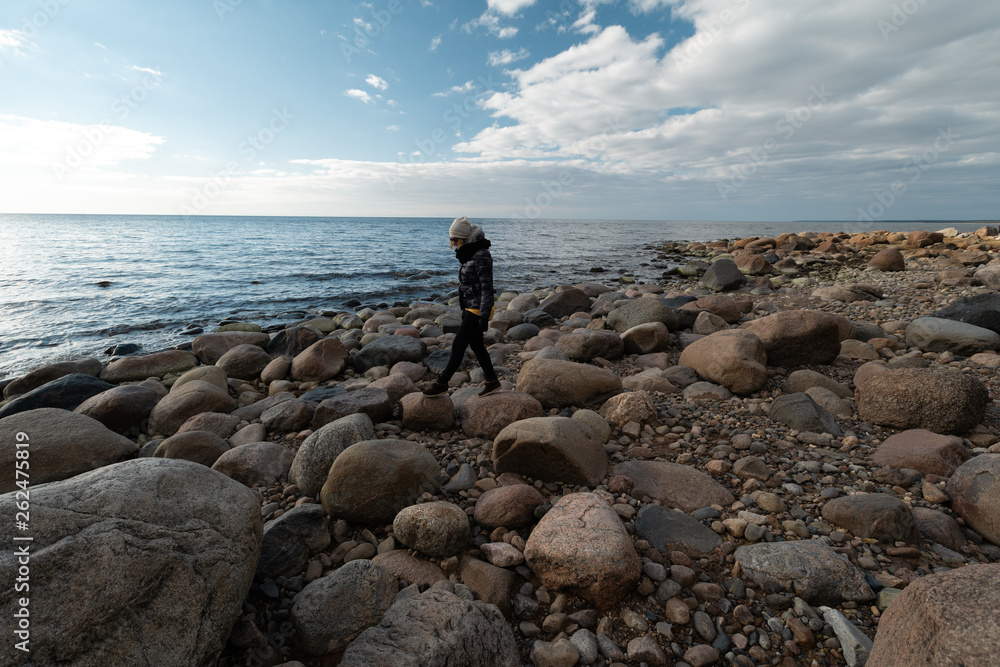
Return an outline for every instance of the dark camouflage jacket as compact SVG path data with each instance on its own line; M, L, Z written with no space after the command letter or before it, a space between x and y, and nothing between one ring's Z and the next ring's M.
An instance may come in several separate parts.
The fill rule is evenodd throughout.
M459 277L459 300L461 309L478 309L481 314L490 314L494 305L493 270L493 261L489 249L492 243L486 239L464 245L455 252L460 262Z

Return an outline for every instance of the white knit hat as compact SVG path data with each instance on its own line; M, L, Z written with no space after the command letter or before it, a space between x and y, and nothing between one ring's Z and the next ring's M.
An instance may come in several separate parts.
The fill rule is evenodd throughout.
M468 218L463 216L455 219L449 229L449 238L469 239L472 234L473 226Z

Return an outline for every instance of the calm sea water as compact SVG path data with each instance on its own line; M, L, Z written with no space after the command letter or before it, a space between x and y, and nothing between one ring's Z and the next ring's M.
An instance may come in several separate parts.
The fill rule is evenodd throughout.
M104 358L103 350L119 343L139 343L149 352L191 339L178 333L192 323L211 331L220 320L237 319L269 326L323 311L342 310L351 299L373 306L447 297L457 288L457 260L446 244L450 219L19 215L0 215L0 377L18 374L47 363L86 356ZM851 228L850 223L680 222L561 220L532 221L477 219L493 243L497 291L519 291L577 281L614 281L625 270L641 281L655 280L665 268L644 245L667 241L708 240L801 231L838 231ZM901 223L907 229L939 229L947 224ZM978 225L957 225L964 232ZM893 228L893 223L879 223L880 228ZM606 273L591 273L596 266Z

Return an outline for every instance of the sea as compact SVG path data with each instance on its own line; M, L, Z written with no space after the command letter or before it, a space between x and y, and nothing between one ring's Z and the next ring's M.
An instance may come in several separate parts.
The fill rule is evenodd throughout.
M0 378L18 375L45 364L86 357L110 359L106 352L119 344L134 343L146 353L188 342L196 330L212 331L221 321L247 321L270 327L330 312L424 301L443 302L456 293L458 263L448 244L449 218L276 217L67 215L0 215ZM496 291L521 291L583 281L615 284L623 273L640 282L656 281L668 267L650 247L664 242L713 240L806 231L935 230L950 226L972 232L984 223L914 222L862 224L850 222L749 222L475 219L492 242Z

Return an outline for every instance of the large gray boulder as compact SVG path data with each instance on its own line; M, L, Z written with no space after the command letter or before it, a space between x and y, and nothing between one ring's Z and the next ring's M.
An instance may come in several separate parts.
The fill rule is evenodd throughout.
M494 468L497 474L508 472L524 475L544 481L593 486L600 483L607 471L608 459L602 443L583 421L560 416L531 418L516 422L504 428L494 440L493 457Z
M362 373L376 366L384 366L391 367L400 361L421 362L426 354L426 343L418 339L407 336L399 336L391 335L374 340L363 347L353 361L354 368Z
M705 473L691 466L663 461L641 461L634 460L620 463L614 467L611 474L624 476L634 481L634 490L641 490L651 497L687 512L715 505L726 507L732 504L735 500L732 494Z
M760 390L766 383L768 377L766 365L767 357L762 341L754 334L741 330L723 330L695 341L683 350L678 363L694 369L701 377L719 384L736 393L745 395Z
M678 329L678 316L676 311L663 303L660 299L652 296L646 296L628 302L614 309L608 314L606 319L608 326L619 333L623 333L639 325L657 322L664 324L669 330L674 331Z
M949 351L956 355L969 356L989 350L1000 350L1000 335L989 329L955 320L935 317L922 317L914 320L908 325L905 332L906 344L911 347L916 347L925 352L940 352Z
M10 520L0 526L0 577L13 583L19 567L17 549L27 543L30 549L30 655L32 664L214 666L241 611L254 574L262 533L259 498L249 489L208 468L186 461L145 458L116 464L66 480L31 488L31 543L14 542L22 534ZM0 610L11 620L24 594L11 586L0 594ZM13 638L0 646L0 665L26 664L25 654L15 649ZM0 497L3 515L13 517L17 500L14 493Z
M196 366L198 361L194 353L182 350L167 350L147 355L121 358L110 363L100 374L101 379L114 384L129 381L139 381L152 377L162 377L169 374L174 374L178 375Z
M925 429L942 434L961 434L983 421L990 393L983 383L972 375L951 370L924 368L881 369L855 378L856 404L859 418L879 425L902 429Z
M160 400L150 413L149 422L149 433L170 436L177 432L181 425L194 415L210 412L230 413L236 408L236 402L226 391L211 383L201 380L194 380L179 387Z
M389 524L401 509L415 503L424 492L437 493L441 487L441 470L434 456L420 444L408 441L387 439L365 441L352 445L343 451L331 465L327 479L321 490L322 503L331 517L367 524Z
M339 454L352 444L375 438L374 426L367 414L358 413L337 420L325 425L307 437L296 453L289 471L289 481L297 485L303 494L313 496L319 492L326 480L331 466Z
M866 601L875 597L863 574L845 558L817 540L764 543L742 546L736 549L734 557L748 577L759 586L763 586L765 581L773 580L783 585L785 589L811 603L838 604L843 601Z
M622 357L624 353L624 344L620 335L613 331L603 330L588 330L584 332L571 333L563 336L556 342L556 347L564 352L570 360L581 362L587 362L599 357L610 360L614 360Z
M56 408L42 408L15 414L0 420L0 494L16 490L18 479L30 481L33 497L35 485L67 478L135 456L138 450L136 443L114 432L93 418ZM29 462L28 476L16 477L16 463L19 451L28 452Z
M533 359L523 365L517 379L517 390L532 395L545 408L574 406L582 407L598 402L602 402L623 390L620 378L612 371L588 364L550 359Z
M481 601L468 601L438 587L433 587L422 594L403 598L389 608L378 625L367 629L348 646L340 663L341 667L370 667L374 665L392 665L396 667L452 667L460 665L475 665L479 667L521 667L519 652L512 630L497 607Z
M970 526L992 543L1000 545L1000 454L982 454L967 461L956 469L948 482L947 491L952 500L952 508Z
M329 574L310 583L295 597L290 616L297 633L298 644L306 655L316 657L341 651L365 630L379 622L395 600L398 590L397 578L384 568L366 559L359 559L348 563Z
M75 412L95 419L119 434L137 434L148 419L151 412L160 399L159 394L151 388L143 385L122 385L107 390L88 399L75 408Z
M1000 644L1000 617L989 611L1000 607L1000 564L976 564L945 572L932 574L915 580L898 595L882 616L870 655L867 662L867 667L888 667L898 665L943 665L954 666L991 665L997 663L997 648Z

